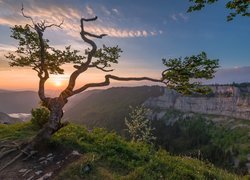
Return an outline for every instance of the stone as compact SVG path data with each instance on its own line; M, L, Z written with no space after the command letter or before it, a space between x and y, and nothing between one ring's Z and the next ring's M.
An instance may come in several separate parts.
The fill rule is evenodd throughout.
M41 177L36 180L44 180L48 179L52 176L53 172L48 172L50 173L47 173Z
M28 170L26 169L20 169L19 172L22 173L26 172Z
M74 150L74 152L73 150L71 154L77 156L81 155L78 151Z
M48 161L46 160L42 161L39 163L42 164L47 165L48 163Z
M40 157L38 161L42 161L46 159L46 157L41 157L41 159Z
M25 176L33 170L31 169L30 169L24 172L26 173L23 174L23 178Z
M212 96L198 95L184 96L176 92L176 91L165 88L163 90L163 96L154 97L150 98L144 102L144 106L151 108L151 107L160 109L161 111L154 114L153 117L160 120L163 116L163 112L170 108L184 112L190 112L206 114L219 115L248 120L250 119L250 89L244 89L232 86L221 85L219 86L210 86L213 92Z
M41 170L35 172L36 175L39 175L44 172Z
M54 157L50 156L52 157L50 157L45 160L49 161L52 161Z
M32 180L34 178L34 174L33 176L30 177L26 180Z
M49 157L54 156L52 155L54 154L50 153L46 156Z

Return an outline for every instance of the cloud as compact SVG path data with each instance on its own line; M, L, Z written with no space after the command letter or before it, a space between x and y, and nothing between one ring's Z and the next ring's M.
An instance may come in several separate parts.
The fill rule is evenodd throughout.
M94 16L95 14L93 9L88 5L87 4L86 9L87 13L91 16Z
M107 15L111 15L111 13L105 6L101 6L101 10Z
M172 20L177 21L178 19L176 15L177 14L172 14L174 15L171 15Z
M17 48L15 46L6 44L1 44L0 42L0 52L3 51L8 51L6 52L11 51L13 51ZM1 57L1 56L0 55L0 57Z
M10 67L7 60L6 61L5 55L7 55L9 51L5 50L1 50L0 48L0 71L5 71L10 70Z
M186 21L190 18L189 17L183 13L175 13L171 15L170 18L174 21L180 21L178 20Z
M12 52L17 49L16 48L15 46L2 44L0 42L0 71L6 71L10 70L10 67L8 62L5 56L6 55L10 52Z
M115 8L113 8L112 11L117 15L121 14L119 12L119 11Z
M89 5L85 5L84 12L80 11L80 7L75 7L68 4L52 2L48 3L40 1L33 1L29 3L25 3L26 1L24 3L24 12L33 18L35 22L38 22L45 19L48 23L60 24L64 19L63 30L68 36L70 36L75 39L79 40L79 34L80 30L79 23L79 19L82 17L91 17L95 15L93 8ZM107 22L105 18L105 23L98 19L96 22L89 22L85 29L91 33L102 34L107 34L111 37L123 38L140 37L145 37L153 35L157 35L159 33L150 33L150 31L145 29L116 28L118 27L111 22ZM21 14L21 5L15 1L6 1L1 3L0 14L0 24L3 25L12 26L16 24L25 24L30 23L30 19L24 18ZM112 9L110 12L105 6L101 6L101 11L108 16L113 12L117 14L120 12L116 9ZM58 31L58 28L53 28L52 31Z
M180 13L178 14L181 19L185 21L189 20L188 19L188 16L182 13Z

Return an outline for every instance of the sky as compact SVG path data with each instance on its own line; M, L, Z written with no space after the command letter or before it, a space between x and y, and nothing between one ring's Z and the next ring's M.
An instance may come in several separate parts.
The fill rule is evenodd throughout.
M118 45L123 51L118 65L114 65L115 71L111 74L122 76L147 76L155 78L160 78L161 73L164 69L162 62L162 58L170 58L190 56L199 54L201 51L205 51L210 59L219 59L220 67L214 79L205 83L217 83L250 82L250 18L238 16L231 22L226 22L226 17L229 12L225 7L226 0L221 0L217 3L208 6L200 12L186 13L187 9L191 4L186 0L157 0L153 1L149 0L80 0L45 0L41 1L35 0L0 0L0 89L13 89L17 90L26 89L36 90L38 86L38 79L36 73L28 68L17 68L9 67L4 55L16 49L17 44L14 40L10 38L10 27L19 24L23 25L31 22L21 15L21 7L23 2L25 13L30 16L37 22L44 20L51 23L59 23L64 20L62 28L52 28L45 32L44 37L49 39L52 46L61 49L68 45L83 52L88 45L81 40L79 33L80 32L79 21L81 17L90 18L98 15L97 21L91 22L85 24L86 30L92 33L99 34L105 33L109 35L100 40L95 40L99 48L104 44L110 46L114 46ZM69 76L73 69L71 63L64 66L66 74L58 76L52 75L46 84L47 89L61 89L65 87ZM77 82L78 87L86 83L103 81L105 73L97 70L88 70L88 72L81 75ZM151 82L134 82L124 83L113 81L110 86L122 86L147 85Z

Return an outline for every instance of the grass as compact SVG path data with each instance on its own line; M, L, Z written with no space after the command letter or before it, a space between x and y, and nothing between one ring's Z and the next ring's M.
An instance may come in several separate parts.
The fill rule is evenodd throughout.
M90 132L83 127L74 125L69 125L55 134L52 140L53 143L57 143L76 148L84 154L82 158L67 168L59 175L58 179L79 179L83 178L90 179L240 179L236 175L230 174L211 165L198 160L187 157L172 156L164 150L156 150L150 146L142 143L127 142L122 138L114 133L109 133L102 129L95 129ZM84 168L88 165L93 169L89 172L84 172Z
M51 145L61 145L67 148L72 148L79 151L84 154L78 160L64 168L56 178L61 180L72 179L70 180L86 179L136 179L201 179L240 179L240 177L217 168L211 164L187 157L173 156L164 150L156 150L151 146L142 143L128 142L113 132L110 133L103 129L95 129L92 131L88 131L85 127L77 125L70 124L54 134L51 140ZM17 140L26 140L34 136L37 130L29 123L21 123L23 124L7 125L0 125L0 140L4 139ZM86 170L87 166L90 170Z
M35 135L38 130L30 123L32 122L27 122L23 123L17 123L12 125L0 124L0 140L21 140L21 141L30 139Z

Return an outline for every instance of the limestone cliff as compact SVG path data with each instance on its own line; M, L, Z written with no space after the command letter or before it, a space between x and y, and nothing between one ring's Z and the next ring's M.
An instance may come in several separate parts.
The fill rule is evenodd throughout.
M157 108L160 110L158 115L160 116L164 114L164 110L171 108L185 112L191 112L208 114L229 116L231 117L250 120L250 90L249 86L242 87L228 86L224 86L218 85L220 86L211 86L213 93L206 96L184 96L180 94L173 90L162 88L163 94L162 96L149 98L144 104L149 107L153 108L153 109Z

